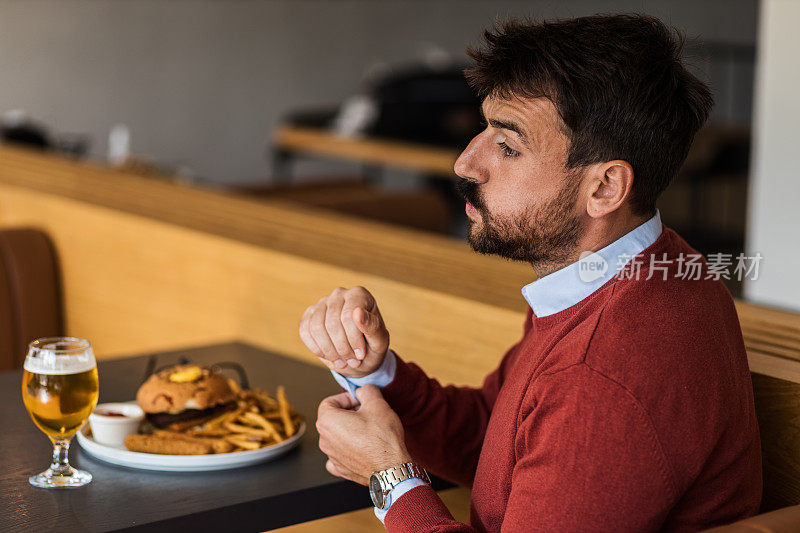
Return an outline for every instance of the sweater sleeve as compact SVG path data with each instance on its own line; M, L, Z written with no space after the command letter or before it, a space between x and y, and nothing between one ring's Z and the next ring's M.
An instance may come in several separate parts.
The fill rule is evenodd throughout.
M407 447L412 457L432 473L464 486L471 486L490 414L504 377L519 344L519 342L507 351L498 368L487 376L480 388L449 386L442 386L436 379L430 378L416 364L403 361L398 355L394 379L382 389L383 396L400 418L405 430ZM525 332L530 326L530 310L525 323Z
M646 413L635 398L626 389L582 364L553 375L544 377L537 391L537 402L521 420L515 436L516 464L511 477L505 512L499 524L483 524L484 528L505 531L536 531L559 532L586 531L657 531L677 497L673 479L657 437ZM394 503L384 519L389 533L412 532L473 532L473 527L455 521L433 490L426 486L410 490Z
M535 396L517 430L515 442L516 462L511 481L511 490L502 527L504 531L538 530L545 531L657 531L678 496L674 478L648 414L633 394L621 385L581 363L538 380Z

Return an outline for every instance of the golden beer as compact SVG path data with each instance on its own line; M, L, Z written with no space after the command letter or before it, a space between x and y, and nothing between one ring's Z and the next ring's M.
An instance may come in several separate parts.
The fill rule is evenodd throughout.
M22 391L23 401L27 410L37 427L52 439L57 440L71 438L88 418L98 401L98 374L96 367L88 370L66 374L51 374L34 372L23 370Z
M31 343L23 366L22 389L23 403L36 426L49 437L53 445L52 463L48 469L29 478L30 485L41 488L62 488L79 487L91 482L92 474L69 466L68 455L70 440L88 418L98 402L99 390L98 375L94 354L89 342L83 339L72 337L39 338Z

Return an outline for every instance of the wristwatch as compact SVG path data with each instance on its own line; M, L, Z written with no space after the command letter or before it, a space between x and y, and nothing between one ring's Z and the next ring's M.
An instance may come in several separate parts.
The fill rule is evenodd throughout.
M393 488L406 479L414 478L418 478L430 485L430 479L424 468L417 464L409 462L384 470L372 473L369 480L369 486L370 494L373 504L380 509L383 509L386 504L386 497Z

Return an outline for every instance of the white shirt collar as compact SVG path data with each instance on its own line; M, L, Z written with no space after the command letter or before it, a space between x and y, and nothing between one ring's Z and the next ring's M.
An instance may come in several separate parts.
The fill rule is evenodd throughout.
M536 317L543 317L560 312L578 303L596 291L617 274L632 257L640 253L655 242L661 234L663 230L659 211L653 217L630 232L598 251L587 255L580 260L535 281L522 288L522 293L532 309Z

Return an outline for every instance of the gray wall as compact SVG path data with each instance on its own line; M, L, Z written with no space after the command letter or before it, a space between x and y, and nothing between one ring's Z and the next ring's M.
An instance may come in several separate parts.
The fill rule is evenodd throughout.
M427 0L391 1L353 0L0 0L0 111L21 107L59 132L84 132L92 135L92 156L104 156L109 128L120 121L131 128L134 151L171 165L187 164L200 175L219 181L249 181L268 175L265 152L271 129L289 109L336 104L357 90L365 67L380 61L392 63L414 60L429 42L462 57L465 45L497 16L531 14L538 17L571 16L610 11L643 11L658 15L692 36L711 41L752 45L755 39L757 0L673 0L551 1ZM742 106L725 105L734 111Z
M800 311L800 249L798 243L797 231L800 226L800 211L797 204L800 199L800 181L797 175L797 145L800 138L800 100L796 89L800 86L800 35L795 24L800 17L800 3L795 0L763 0L759 45L759 64L756 85L756 108L754 126L754 154L750 186L747 249L750 257L760 253L763 258L758 278L745 284L745 295L749 300Z

